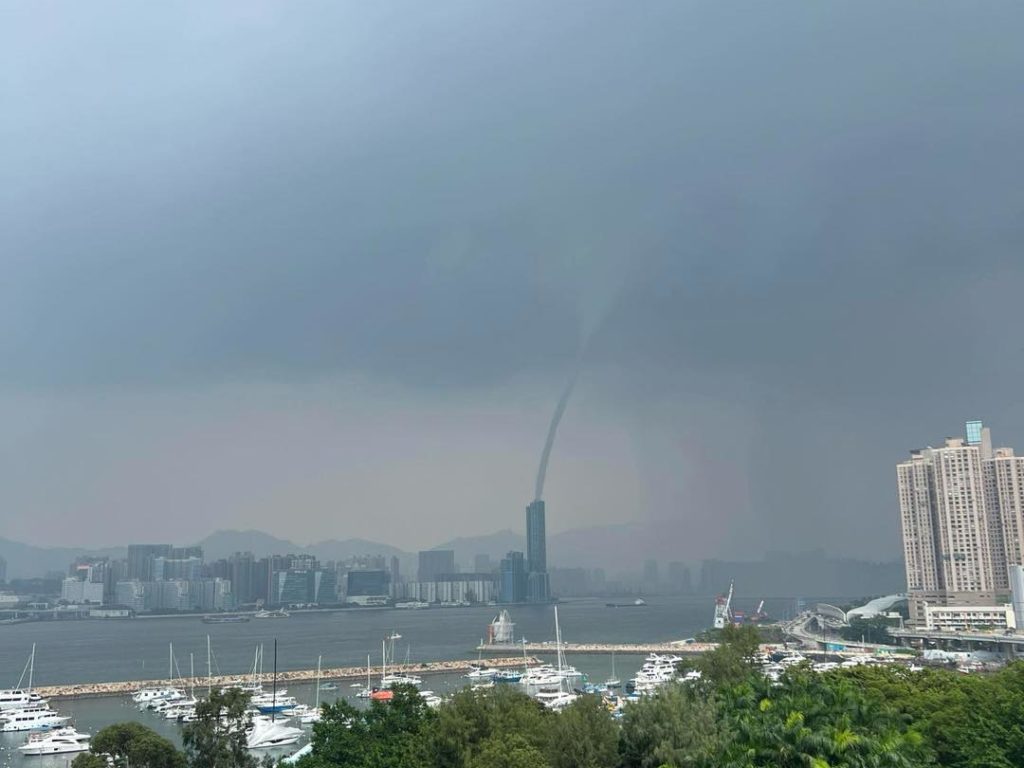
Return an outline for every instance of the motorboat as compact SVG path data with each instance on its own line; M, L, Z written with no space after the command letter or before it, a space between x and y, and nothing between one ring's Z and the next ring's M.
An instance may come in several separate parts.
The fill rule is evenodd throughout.
M381 687L388 688L398 684L417 686L423 683L422 678L410 674L400 673L398 674L390 674L382 678L381 683Z
M140 709L147 709L159 711L173 703L181 701L186 698L184 692L176 688L167 687L165 688L156 688L140 690L133 695L132 699L138 705Z
M431 691L421 691L420 695L426 705L431 708L436 708L440 706L442 702L442 699Z
M281 619L290 617L290 614L283 609L279 609L275 611L260 610L253 614L253 618L260 619Z
M11 732L45 730L50 730L62 726L71 719L49 709L32 709L28 710L6 710L0 718L0 732Z
M90 735L77 732L74 728L64 727L44 733L30 735L26 743L17 748L24 755L46 755L71 753L88 751Z
M48 703L35 692L25 689L9 689L5 690L0 690L0 713L7 710L30 708L32 706L44 706Z
M497 683L519 683L522 679L523 673L516 670L504 670L500 671L496 671L492 678Z
M464 677L471 680L487 680L494 679L500 670L489 668L477 667L473 667L471 671L465 674Z
M297 718L301 725L309 725L319 722L322 718L322 710L318 707L311 707L305 704L299 704L288 712L290 717Z
M534 694L534 698L548 708L557 711L563 709L573 703L578 697L576 693L561 691L542 691Z
M252 731L248 734L246 742L247 746L250 750L273 748L295 744L303 734L302 730L286 724L286 721L268 721L261 719L255 721Z
M251 699L251 705L261 713L266 714L284 712L295 708L298 704L297 700L293 697L280 695L282 693L272 694L265 693Z

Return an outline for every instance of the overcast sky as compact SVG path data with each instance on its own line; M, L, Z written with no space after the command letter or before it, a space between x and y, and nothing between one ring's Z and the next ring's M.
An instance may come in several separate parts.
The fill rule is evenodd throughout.
M984 418L998 443L1024 446L1022 295L1024 287L1024 5L1013 3L438 2L265 4L4 2L0 19L0 535L40 544L99 545L144 540L195 541L218 527L255 527L302 542L359 535L408 548L521 526L551 412L587 336L579 382L555 444L547 485L549 531L626 521L672 521L683 558L822 546L833 553L888 558L899 556L894 464L911 449L960 431L964 418Z

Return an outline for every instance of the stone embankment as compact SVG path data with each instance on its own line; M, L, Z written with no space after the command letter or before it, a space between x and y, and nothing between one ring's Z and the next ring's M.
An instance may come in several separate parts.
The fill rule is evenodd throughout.
M684 655L698 655L714 649L717 644L677 641L679 642L627 644L596 644L562 643L563 652L569 654L599 654L614 653L626 655L631 654L644 655L654 653ZM505 644L487 644L479 646L477 650L492 652L547 654L555 654L557 650L556 643Z
M163 686L169 684L164 680L125 681L36 687L35 691L41 696L48 699L95 697L130 694L142 688ZM389 665L387 671L392 674L409 673L421 675L458 673L469 671L475 664L498 668L519 667L523 665L523 656L486 659L479 661L458 660ZM320 675L322 680L365 680L369 671L365 667L322 668ZM218 688L250 682L245 676L216 676L209 678L204 676L195 678L195 686L203 689L210 685ZM306 670L279 671L277 675L278 683L316 681L317 669ZM382 668L370 666L369 672L371 679L380 677ZM174 683L177 687L188 686L188 681L179 680ZM529 664L538 663L536 659L529 659ZM265 675L264 684L268 683L269 676ZM517 652L522 653L522 648L516 647Z

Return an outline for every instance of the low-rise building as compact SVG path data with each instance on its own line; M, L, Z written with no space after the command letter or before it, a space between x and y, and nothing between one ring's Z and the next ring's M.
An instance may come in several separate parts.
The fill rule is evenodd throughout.
M95 604L102 605L104 601L104 583L70 577L63 580L61 591L61 600L73 604Z
M926 604L924 608L925 628L930 631L959 631L992 629L1003 630L1016 628L1016 622L1012 605L1008 603L1003 605L993 606L964 606L932 605Z

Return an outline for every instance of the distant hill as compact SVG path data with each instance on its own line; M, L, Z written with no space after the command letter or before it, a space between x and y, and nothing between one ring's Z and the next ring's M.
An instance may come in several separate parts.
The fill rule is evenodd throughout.
M122 558L126 556L126 547L117 547L98 549L55 547L40 547L0 538L0 554L7 562L7 579L29 578L41 576L51 571L67 572L69 565L77 558L84 555L96 557L115 557Z

